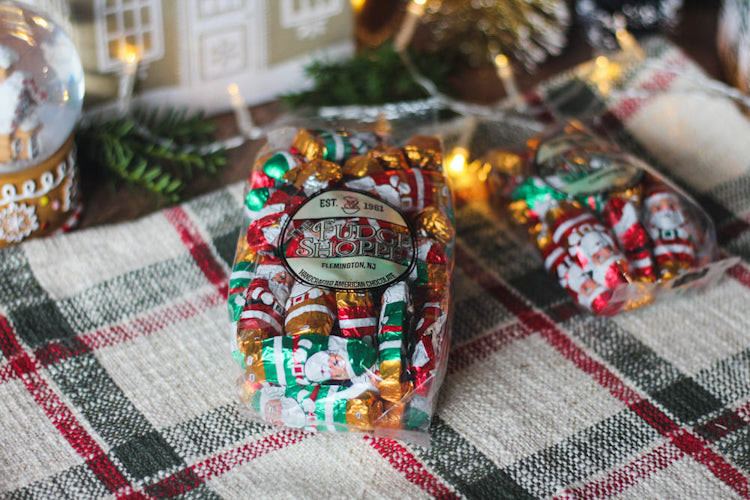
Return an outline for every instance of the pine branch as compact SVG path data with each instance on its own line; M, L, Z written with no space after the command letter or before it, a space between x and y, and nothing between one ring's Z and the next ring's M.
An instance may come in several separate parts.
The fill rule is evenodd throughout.
M371 105L414 100L429 97L425 90L412 79L400 56L389 43L375 49L359 52L347 61L339 62L314 61L305 68L306 73L314 82L311 90L281 96L282 101L291 108L306 106L329 106L359 104ZM414 59L421 73L436 84L442 90L446 90L448 76L455 71L458 63L455 57L442 54L422 54Z
M123 181L136 188L150 193L158 198L170 203L179 201L185 186L200 173L215 174L226 165L226 151L221 149L202 154L202 147L214 141L215 124L204 118L202 112L188 116L184 110L141 109L133 112L132 117L120 116L115 118L94 120L77 130L76 139L80 164L86 175L95 176L103 175L116 183Z

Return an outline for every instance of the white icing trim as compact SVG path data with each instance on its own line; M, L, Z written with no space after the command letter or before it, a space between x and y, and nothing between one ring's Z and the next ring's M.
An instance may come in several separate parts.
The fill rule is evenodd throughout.
M0 189L0 205L4 205L41 197L47 194L61 184L65 178L69 176L72 178L74 169L72 162L68 163L71 157L67 157L56 167L57 175L57 179L51 171L47 171L42 174L40 178L40 188L38 189L35 181L31 179L24 181L21 194L17 193L16 188L14 184L4 184Z

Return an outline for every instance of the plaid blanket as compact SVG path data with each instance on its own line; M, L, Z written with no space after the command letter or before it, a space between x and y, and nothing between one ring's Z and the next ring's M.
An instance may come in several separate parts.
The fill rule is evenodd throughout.
M716 221L722 251L743 258L719 285L700 295L682 297L607 319L579 312L534 256L507 234L485 200L465 201L457 210L458 234L454 294L456 309L449 366L427 448L358 434L326 435L276 428L245 420L238 414L226 311L227 282L237 236L242 187L235 185L133 222L24 243L0 252L0 498L108 497L263 498L455 498L720 498L750 497L750 248L750 176L747 172L749 122L725 99L689 90L704 77L682 53L658 39L645 47L660 69L644 64L627 76L627 89L661 91L604 97L569 73L540 88L534 96L557 112L571 115L604 106L611 133L691 190ZM493 145L526 132L488 123L477 130L477 140L492 138Z

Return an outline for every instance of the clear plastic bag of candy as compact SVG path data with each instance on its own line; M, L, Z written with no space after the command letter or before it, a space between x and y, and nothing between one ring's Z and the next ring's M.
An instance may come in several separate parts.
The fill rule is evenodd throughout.
M248 416L264 422L312 431L333 432L361 431L427 444L430 420L445 371L450 337L450 287L455 236L452 193L442 170L442 143L434 137L415 136L396 146L389 137L361 131L284 128L269 134L267 143L257 155L246 185L243 219L230 284L228 305L232 326L233 354L242 371L239 383L241 400Z
M527 142L527 150L522 152L494 151L487 153L485 161L492 165L489 181L490 189L497 206L536 247L546 269L571 296L578 306L597 315L609 316L648 305L675 293L704 288L716 282L726 269L737 262L736 258L719 259L714 226L708 214L686 193L637 157L623 150L616 144L598 135L577 120L552 127Z

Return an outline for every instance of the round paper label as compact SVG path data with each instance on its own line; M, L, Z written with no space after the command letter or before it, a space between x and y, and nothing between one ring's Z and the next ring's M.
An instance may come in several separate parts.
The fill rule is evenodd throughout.
M540 177L550 186L563 193L574 197L595 195L613 190L626 188L636 183L642 174L638 160L628 154L618 150L592 135L581 133L573 133L556 137L541 143L535 156L535 163Z
M281 237L282 258L288 268L298 280L311 285L329 288L351 290L375 288L393 283L409 272L416 259L416 245L408 223L400 212L388 204L363 192L335 189L319 193L300 206L284 226Z

